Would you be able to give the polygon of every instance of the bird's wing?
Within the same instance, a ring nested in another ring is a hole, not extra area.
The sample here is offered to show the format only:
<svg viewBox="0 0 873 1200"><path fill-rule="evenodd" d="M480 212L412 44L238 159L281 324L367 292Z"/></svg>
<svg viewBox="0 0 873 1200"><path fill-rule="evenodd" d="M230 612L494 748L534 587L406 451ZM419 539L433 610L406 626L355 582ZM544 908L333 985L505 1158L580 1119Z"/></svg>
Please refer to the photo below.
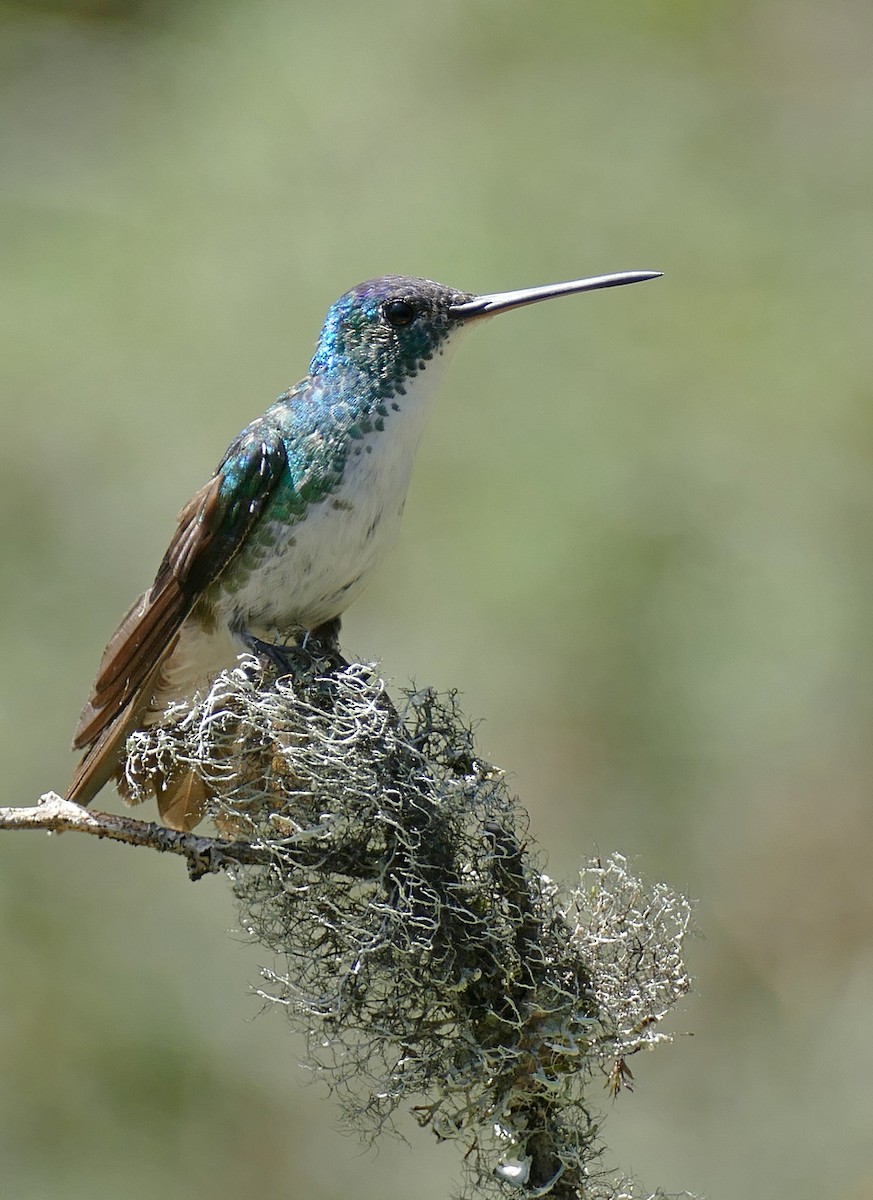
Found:
<svg viewBox="0 0 873 1200"><path fill-rule="evenodd" d="M86 748L67 796L86 804L113 774L118 746L130 731L131 719L147 702L159 668L175 643L179 628L206 587L227 568L262 511L287 465L286 446L276 430L261 420L248 427L230 447L214 477L196 493L179 515L177 528L151 587L129 610L104 651L90 699L84 709L74 737L73 749Z"/></svg>

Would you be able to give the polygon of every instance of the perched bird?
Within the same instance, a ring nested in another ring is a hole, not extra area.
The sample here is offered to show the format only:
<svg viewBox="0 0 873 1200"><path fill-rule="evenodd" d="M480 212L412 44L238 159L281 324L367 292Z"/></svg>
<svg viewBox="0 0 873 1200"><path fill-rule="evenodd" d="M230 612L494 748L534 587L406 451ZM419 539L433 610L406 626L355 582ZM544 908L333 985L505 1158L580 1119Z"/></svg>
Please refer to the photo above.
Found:
<svg viewBox="0 0 873 1200"><path fill-rule="evenodd" d="M87 805L112 776L124 788L123 755L129 733L159 721L168 704L194 695L246 650L262 653L310 633L336 635L339 615L352 603L397 535L415 453L450 351L473 322L544 299L655 278L659 272L631 272L491 295L474 295L424 279L390 275L365 282L343 295L329 310L307 376L242 431L227 450L216 471L179 514L178 525L151 586L131 607L104 651L92 692L75 733L73 748L85 751L66 796ZM190 778L169 782L156 798L165 823L187 830L200 820L203 798Z"/></svg>

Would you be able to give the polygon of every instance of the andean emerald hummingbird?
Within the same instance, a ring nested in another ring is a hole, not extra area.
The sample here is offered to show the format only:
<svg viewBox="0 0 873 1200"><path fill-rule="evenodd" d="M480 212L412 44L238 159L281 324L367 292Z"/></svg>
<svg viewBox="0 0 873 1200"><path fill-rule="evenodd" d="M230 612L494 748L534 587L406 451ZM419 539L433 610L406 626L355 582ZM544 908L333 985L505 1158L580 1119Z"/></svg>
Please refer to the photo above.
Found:
<svg viewBox="0 0 873 1200"><path fill-rule="evenodd" d="M459 338L474 322L546 299L651 279L659 272L628 272L490 295L476 295L427 280L402 276L382 276L354 287L330 307L307 376L242 431L229 447L213 476L181 511L175 532L151 587L132 605L105 650L91 696L75 733L74 748L85 751L66 796L86 805L114 775L124 790L123 753L128 734L159 721L169 703L191 697L246 650L264 651L314 631L337 633L339 616L351 604L396 538L416 450L446 363ZM156 797L164 820L178 829L191 829L202 813L190 787L172 782Z"/></svg>

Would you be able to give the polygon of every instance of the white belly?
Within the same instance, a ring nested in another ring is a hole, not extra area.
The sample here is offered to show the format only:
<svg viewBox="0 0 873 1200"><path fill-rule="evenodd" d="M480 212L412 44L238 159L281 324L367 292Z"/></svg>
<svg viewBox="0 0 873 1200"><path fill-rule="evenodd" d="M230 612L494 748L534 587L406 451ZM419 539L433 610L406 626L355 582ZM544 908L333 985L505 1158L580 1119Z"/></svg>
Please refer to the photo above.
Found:
<svg viewBox="0 0 873 1200"><path fill-rule="evenodd" d="M274 542L261 556L259 564L236 590L222 593L219 602L220 619L230 626L273 635L313 628L343 612L362 590L372 572L397 539L413 461L414 446L400 445L385 432L361 441L346 466L342 485L327 497L310 505L303 519L291 525L276 522L267 528Z"/></svg>

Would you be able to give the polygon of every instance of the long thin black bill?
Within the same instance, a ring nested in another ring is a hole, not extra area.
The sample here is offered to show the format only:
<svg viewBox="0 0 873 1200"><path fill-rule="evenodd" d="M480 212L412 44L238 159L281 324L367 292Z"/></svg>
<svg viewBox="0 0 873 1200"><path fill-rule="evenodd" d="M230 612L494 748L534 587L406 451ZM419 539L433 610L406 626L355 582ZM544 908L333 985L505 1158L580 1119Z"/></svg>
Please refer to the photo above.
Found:
<svg viewBox="0 0 873 1200"><path fill-rule="evenodd" d="M513 291L479 296L449 308L449 316L461 319L490 316L495 314L556 297L639 282L659 277L663 273L655 271L639 271L612 274Z"/></svg>

